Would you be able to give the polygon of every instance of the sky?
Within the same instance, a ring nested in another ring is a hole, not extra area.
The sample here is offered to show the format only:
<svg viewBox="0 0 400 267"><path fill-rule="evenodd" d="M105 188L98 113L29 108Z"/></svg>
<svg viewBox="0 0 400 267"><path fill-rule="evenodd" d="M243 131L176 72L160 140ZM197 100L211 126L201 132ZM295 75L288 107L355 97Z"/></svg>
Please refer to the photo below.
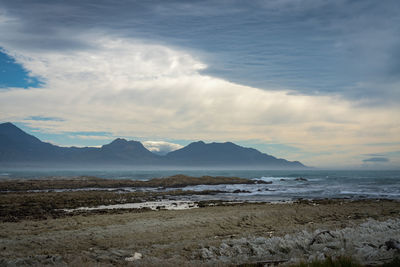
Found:
<svg viewBox="0 0 400 267"><path fill-rule="evenodd" d="M326 168L400 168L400 15L400 2L396 0L379 1L317 0L192 1L76 0L0 0L0 122L11 122L44 141L63 146L99 146L119 137L141 141L152 151L163 153L179 148L193 141L218 142L230 141L282 158L301 161L305 165Z"/></svg>

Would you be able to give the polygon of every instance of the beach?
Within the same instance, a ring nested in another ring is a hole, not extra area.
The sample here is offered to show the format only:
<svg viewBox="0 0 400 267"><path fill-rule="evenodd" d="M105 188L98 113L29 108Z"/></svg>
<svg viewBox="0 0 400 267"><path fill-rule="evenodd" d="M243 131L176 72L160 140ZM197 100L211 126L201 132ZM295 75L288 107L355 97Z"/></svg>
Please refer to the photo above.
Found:
<svg viewBox="0 0 400 267"><path fill-rule="evenodd" d="M176 189L166 192L130 192L133 203L145 203L151 201L160 204L153 209L148 207L119 209L76 209L80 207L94 207L128 203L127 194L119 191L101 191L37 192L15 191L1 193L0 265L7 266L40 265L73 266L137 265L142 266L175 266L179 264L185 266L230 266L250 263L254 266L263 266L267 264L285 264L322 258L329 256L351 256L363 264L378 265L390 261L400 254L396 248L390 248L387 242L400 240L400 204L397 200L367 199L361 200L341 199L300 200L288 202L261 203L255 202L194 201L195 205L179 209L168 210L166 203L179 205L179 196L187 196L194 193ZM29 213L29 209L37 211Z"/></svg>

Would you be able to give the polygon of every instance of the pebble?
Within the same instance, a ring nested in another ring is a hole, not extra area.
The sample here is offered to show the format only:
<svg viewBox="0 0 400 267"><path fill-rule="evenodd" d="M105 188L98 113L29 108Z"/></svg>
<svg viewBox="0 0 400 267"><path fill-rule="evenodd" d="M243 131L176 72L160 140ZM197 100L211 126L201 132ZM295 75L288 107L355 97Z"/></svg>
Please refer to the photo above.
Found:
<svg viewBox="0 0 400 267"><path fill-rule="evenodd" d="M142 254L137 252L136 251L132 257L127 257L126 256L125 261L131 262L142 259Z"/></svg>

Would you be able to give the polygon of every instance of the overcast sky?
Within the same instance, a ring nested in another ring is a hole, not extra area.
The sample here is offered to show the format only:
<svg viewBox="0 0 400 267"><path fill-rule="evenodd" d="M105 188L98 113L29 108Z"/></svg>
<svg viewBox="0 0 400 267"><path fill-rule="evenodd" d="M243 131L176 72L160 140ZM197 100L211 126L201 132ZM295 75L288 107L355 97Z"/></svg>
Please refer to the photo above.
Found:
<svg viewBox="0 0 400 267"><path fill-rule="evenodd" d="M335 168L400 166L400 1L288 0L244 1L189 1L33 0L0 0L0 122L10 121L43 140L60 145L92 146L104 144L117 137L146 141L145 145L160 154L197 140L212 141L230 141L290 160L299 160L306 165Z"/></svg>

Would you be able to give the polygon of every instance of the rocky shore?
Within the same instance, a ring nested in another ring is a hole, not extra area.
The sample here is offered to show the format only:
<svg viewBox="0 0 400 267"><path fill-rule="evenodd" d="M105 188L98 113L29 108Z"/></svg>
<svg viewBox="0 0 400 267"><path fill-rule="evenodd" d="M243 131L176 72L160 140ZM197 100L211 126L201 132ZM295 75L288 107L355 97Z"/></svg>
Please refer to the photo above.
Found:
<svg viewBox="0 0 400 267"><path fill-rule="evenodd" d="M253 267L268 264L288 264L302 260L307 261L332 256L350 256L362 264L378 266L398 256L400 252L395 246L400 239L400 202L390 200L302 200L291 203L236 203L217 201L197 202L195 208L168 210L162 208L162 201L173 199L186 194L214 194L215 192L189 192L177 188L167 192L135 192L123 193L116 191L28 192L22 190L0 193L0 266L30 266L34 265L63 266L123 266L127 265L144 266L175 266L179 264L185 266L231 266L251 263ZM76 210L68 213L65 209L129 203L145 203L150 201L160 204L160 208ZM158 186L170 186L183 183L174 177L162 184L151 181ZM42 185L35 181L38 189L49 189L49 178ZM68 184L67 180L53 179L62 184ZM183 178L192 183L197 179ZM86 178L72 179L80 182ZM91 178L87 181L103 181ZM225 178L218 181L226 182Z"/></svg>
<svg viewBox="0 0 400 267"><path fill-rule="evenodd" d="M101 210L78 210L75 212L66 212L66 210L78 209L84 207L91 208L103 205L111 205L160 201L167 199L175 199L183 196L204 195L211 195L225 192L214 190L193 191L187 190L181 190L183 186L204 184L208 185L229 184L240 184L263 183L262 181L257 181L233 177L212 177L208 176L198 177L192 177L181 175L177 175L165 178L155 178L147 181L117 180L105 179L94 177L78 177L65 179L54 177L55 178L29 179L17 179L0 181L0 221L7 222L14 222L27 219L41 220L51 218L59 218L67 216L72 216L83 212L88 213L115 213L120 211L115 209L109 210L105 209ZM144 191L130 192L125 190L128 188L169 188L172 190L164 191ZM150 208L143 207L133 212L144 212L150 210ZM208 205L206 201L195 204L202 206ZM213 203L219 203L222 201L213 201ZM159 208L163 207L161 201Z"/></svg>
<svg viewBox="0 0 400 267"><path fill-rule="evenodd" d="M135 187L163 187L167 188L200 185L238 184L246 184L265 183L267 182L246 179L237 177L224 177L220 176L214 177L210 176L194 177L183 175L175 175L170 177L160 178L154 178L146 181L136 180L112 179L107 179L89 176L82 176L70 178L58 177L47 177L39 179L12 179L0 181L0 192L15 191L52 190L50 189L70 189L93 188L112 188Z"/></svg>

